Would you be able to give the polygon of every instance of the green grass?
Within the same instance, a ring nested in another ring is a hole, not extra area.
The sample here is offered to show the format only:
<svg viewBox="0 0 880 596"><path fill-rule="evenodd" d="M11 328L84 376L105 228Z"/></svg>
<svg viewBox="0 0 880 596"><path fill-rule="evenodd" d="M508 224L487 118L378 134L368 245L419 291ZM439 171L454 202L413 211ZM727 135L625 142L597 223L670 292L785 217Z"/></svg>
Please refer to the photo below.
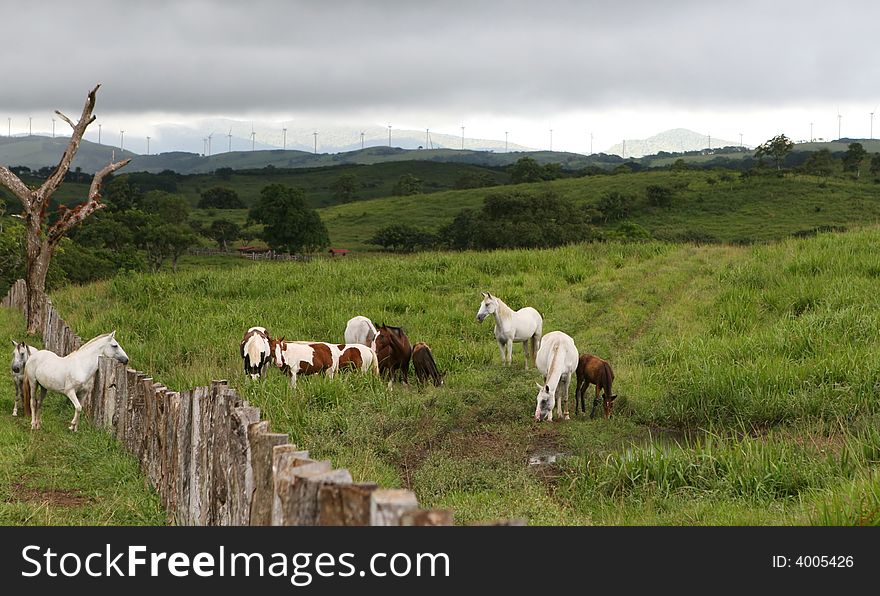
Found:
<svg viewBox="0 0 880 596"><path fill-rule="evenodd" d="M84 339L115 328L134 365L176 390L224 378L261 409L276 431L363 480L413 488L424 506L453 507L458 523L524 516L533 524L798 524L877 523L877 425L880 341L876 284L880 269L880 229L873 228L756 246L604 243L555 249L321 259L306 263L252 263L219 271L193 269L182 274L123 275L109 281L55 293L52 300ZM274 336L340 341L346 320L356 314L404 327L412 341L428 341L442 370L449 372L443 388L396 387L355 375L301 378L294 392L276 369L257 384L243 378L237 344L248 326L264 325ZM481 291L492 291L514 308L532 304L544 314L544 332L560 329L572 335L579 349L607 358L615 369L616 410L612 420L583 418L549 424L533 423L536 371L523 369L519 347L512 368L502 367L489 322L475 323ZM530 458L556 456L554 464L529 466Z"/></svg>
<svg viewBox="0 0 880 596"><path fill-rule="evenodd" d="M41 431L31 432L29 418L11 416L14 394L11 377L7 371L0 383L0 525L164 525L166 517L157 494L146 486L135 461L109 436L82 419L77 434L66 429L74 410L65 396L49 393L44 404ZM0 308L0 336L25 340L23 317L16 312ZM41 345L34 339L29 339L31 345Z"/></svg>

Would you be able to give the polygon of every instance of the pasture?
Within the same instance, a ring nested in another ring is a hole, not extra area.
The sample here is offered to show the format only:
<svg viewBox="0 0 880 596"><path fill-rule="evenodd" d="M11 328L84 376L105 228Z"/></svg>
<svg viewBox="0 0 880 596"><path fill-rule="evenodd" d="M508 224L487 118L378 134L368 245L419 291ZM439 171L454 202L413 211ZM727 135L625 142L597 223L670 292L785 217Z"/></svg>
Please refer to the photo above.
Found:
<svg viewBox="0 0 880 596"><path fill-rule="evenodd" d="M221 271L193 270L179 274L125 275L84 287L69 287L52 295L56 307L83 338L115 328L133 364L176 390L224 377L264 413L274 429L361 479L414 489L422 506L454 508L457 523L526 516L531 524L880 524L880 444L878 392L880 385L880 229L872 229L751 247L674 245L659 243L577 245L557 249L314 260L308 263L254 263ZM276 369L256 384L244 376L238 345L244 331L255 324L265 326L273 337L341 341L347 319L357 314L404 328L412 342L428 341L440 370L447 373L444 386L393 386L361 374L302 377L293 391ZM536 370L501 366L491 323L477 324L475 316L485 290L502 298L512 308L536 306L544 317L544 332L561 329L573 337L579 351L600 355L614 366L614 417L535 423ZM58 406L60 421L69 418L68 406ZM47 402L67 403L57 394Z"/></svg>
<svg viewBox="0 0 880 596"><path fill-rule="evenodd" d="M82 424L77 433L71 433L67 427L74 410L66 396L51 392L44 402L42 429L35 433L30 431L30 417L11 417L14 395L7 354L3 355L5 373L0 381L0 525L161 525L165 523L165 515L155 491L146 486L135 459L127 454L111 437L87 424ZM19 313L0 307L0 337L26 338L24 320ZM29 344L41 346L37 339L28 338Z"/></svg>

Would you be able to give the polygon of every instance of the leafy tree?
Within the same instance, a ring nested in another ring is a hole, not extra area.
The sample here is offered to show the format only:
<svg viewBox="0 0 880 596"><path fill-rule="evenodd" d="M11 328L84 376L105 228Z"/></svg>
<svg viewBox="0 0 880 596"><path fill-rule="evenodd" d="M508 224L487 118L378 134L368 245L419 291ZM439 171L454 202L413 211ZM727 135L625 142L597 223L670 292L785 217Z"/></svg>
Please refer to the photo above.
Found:
<svg viewBox="0 0 880 596"><path fill-rule="evenodd" d="M669 169L673 172L684 172L688 170L688 165L683 158L678 158L672 165Z"/></svg>
<svg viewBox="0 0 880 596"><path fill-rule="evenodd" d="M867 152L864 148L861 143L855 142L848 145L848 149L843 158L844 169L848 171L856 171L857 175L857 180L860 176L860 168L862 163L867 156Z"/></svg>
<svg viewBox="0 0 880 596"><path fill-rule="evenodd" d="M258 202L250 209L249 220L265 225L261 236L273 250L294 253L321 249L329 246L329 239L326 228L317 212L306 205L303 190L291 188L281 184L272 184L263 188Z"/></svg>
<svg viewBox="0 0 880 596"><path fill-rule="evenodd" d="M541 166L537 161L530 157L522 157L510 167L511 180L513 184L536 182L557 179L561 174L561 168L560 164L548 164Z"/></svg>
<svg viewBox="0 0 880 596"><path fill-rule="evenodd" d="M648 185L646 188L646 197L649 205L661 207L667 207L672 203L673 192L671 188L660 185Z"/></svg>
<svg viewBox="0 0 880 596"><path fill-rule="evenodd" d="M804 164L804 171L810 175L814 175L820 178L826 178L834 172L836 159L826 147L815 152L812 152Z"/></svg>
<svg viewBox="0 0 880 596"><path fill-rule="evenodd" d="M197 207L203 209L211 208L222 209L242 209L246 206L234 190L229 188L216 186L209 189L201 193Z"/></svg>
<svg viewBox="0 0 880 596"><path fill-rule="evenodd" d="M475 172L471 171L463 174L455 181L454 186L455 189L463 189L478 188L494 186L495 182L491 175L487 172Z"/></svg>
<svg viewBox="0 0 880 596"><path fill-rule="evenodd" d="M393 224L377 231L369 243L381 246L388 250L403 252L412 252L416 250L432 248L437 242L437 237L430 232L414 226L403 224Z"/></svg>
<svg viewBox="0 0 880 596"><path fill-rule="evenodd" d="M597 206L602 218L606 222L621 219L629 213L633 202L631 198L616 191L611 191L604 194L600 199Z"/></svg>
<svg viewBox="0 0 880 596"><path fill-rule="evenodd" d="M781 164L784 159L793 149L794 143L783 134L780 134L757 147L755 153L755 157L762 161L764 157L768 156L773 158L777 167L777 171L781 170Z"/></svg>
<svg viewBox="0 0 880 596"><path fill-rule="evenodd" d="M395 196L407 196L422 193L422 180L408 173L401 176L392 191Z"/></svg>
<svg viewBox="0 0 880 596"><path fill-rule="evenodd" d="M335 198L345 201L349 201L355 198L358 186L357 177L353 174L343 174L332 183L331 190L333 191Z"/></svg>
<svg viewBox="0 0 880 596"><path fill-rule="evenodd" d="M161 222L176 223L185 223L189 216L190 209L188 204L185 199L178 195L174 195L163 191L151 191L145 195L141 201L141 207L143 211L158 218Z"/></svg>
<svg viewBox="0 0 880 596"><path fill-rule="evenodd" d="M461 211L452 223L442 230L441 234L451 248L471 248L484 249L507 248L535 248L556 246L595 238L595 231L591 223L591 211L550 191L539 194L532 194L520 191L508 191L487 196L480 212Z"/></svg>
<svg viewBox="0 0 880 596"><path fill-rule="evenodd" d="M224 252L228 250L228 243L238 238L240 233L240 227L234 222L224 219L218 219L213 221L210 227L203 231L206 236L216 241Z"/></svg>
<svg viewBox="0 0 880 596"><path fill-rule="evenodd" d="M176 273L178 259L188 248L197 242L197 238L190 228L184 225L166 222L149 227L144 238L144 244L147 251L147 259L154 271L158 271L166 259L172 258L172 270Z"/></svg>
<svg viewBox="0 0 880 596"><path fill-rule="evenodd" d="M216 169L214 173L220 179L226 181L230 180L233 174L234 170L230 167L222 167Z"/></svg>
<svg viewBox="0 0 880 596"><path fill-rule="evenodd" d="M880 153L877 153L872 157L869 168L870 173L875 176L880 175Z"/></svg>

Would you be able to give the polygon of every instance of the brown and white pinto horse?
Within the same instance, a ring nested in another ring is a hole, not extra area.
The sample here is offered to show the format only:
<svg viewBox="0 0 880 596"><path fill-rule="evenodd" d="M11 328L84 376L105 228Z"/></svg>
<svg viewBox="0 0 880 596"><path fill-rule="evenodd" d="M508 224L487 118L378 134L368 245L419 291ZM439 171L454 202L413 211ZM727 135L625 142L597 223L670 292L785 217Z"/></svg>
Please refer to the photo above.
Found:
<svg viewBox="0 0 880 596"><path fill-rule="evenodd" d="M608 418L612 415L613 402L617 396L612 393L612 384L614 377L613 370L608 362L594 355L586 353L580 355L576 371L577 382L575 395L576 403L576 414L580 409L586 414L585 399L585 391L592 382L595 386L596 393L590 415L591 419L593 417L600 398L600 389L603 394L603 401L604 417Z"/></svg>
<svg viewBox="0 0 880 596"><path fill-rule="evenodd" d="M381 373L389 378L389 387L396 373L400 373L403 384L408 384L408 374L412 351L411 345L403 328L383 325L377 327L377 333L371 346L377 354L379 369Z"/></svg>
<svg viewBox="0 0 880 596"><path fill-rule="evenodd" d="M262 376L265 366L269 363L271 356L270 338L265 328L256 326L248 329L240 343L240 352L243 359L244 369L245 374L250 375L251 379L256 380Z"/></svg>
<svg viewBox="0 0 880 596"><path fill-rule="evenodd" d="M336 346L339 351L338 364L338 370L343 371L349 369L360 371L365 373L370 372L377 376L379 375L378 358L375 352L371 347L358 343L353 344L339 344Z"/></svg>
<svg viewBox="0 0 880 596"><path fill-rule="evenodd" d="M301 374L307 375L325 372L331 379L339 367L339 349L336 344L331 344L324 342L286 341L284 337L270 341L272 358L279 369L284 373L291 375L290 385L295 388L297 375Z"/></svg>
<svg viewBox="0 0 880 596"><path fill-rule="evenodd" d="M425 383L430 379L436 387L443 385L443 379L444 375L440 373L435 362L429 346L424 342L417 342L413 348L412 353L412 359L414 371L420 383Z"/></svg>

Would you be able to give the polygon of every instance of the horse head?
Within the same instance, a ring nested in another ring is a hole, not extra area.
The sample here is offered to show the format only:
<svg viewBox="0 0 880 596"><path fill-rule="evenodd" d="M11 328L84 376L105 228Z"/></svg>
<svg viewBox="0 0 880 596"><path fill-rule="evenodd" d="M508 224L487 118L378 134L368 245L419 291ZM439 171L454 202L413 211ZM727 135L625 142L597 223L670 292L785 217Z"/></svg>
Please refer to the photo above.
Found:
<svg viewBox="0 0 880 596"><path fill-rule="evenodd" d="M476 320L481 323L488 315L493 314L497 311L497 299L487 292L483 292L483 300L476 316Z"/></svg>
<svg viewBox="0 0 880 596"><path fill-rule="evenodd" d="M125 365L129 363L129 357L115 338L116 329L110 333L106 342L102 350L102 355L104 356L113 358Z"/></svg>
<svg viewBox="0 0 880 596"><path fill-rule="evenodd" d="M29 354L29 346L23 342L19 343L12 340L14 346L11 369L14 374L19 374L23 372L25 364L27 361Z"/></svg>
<svg viewBox="0 0 880 596"><path fill-rule="evenodd" d="M551 393L548 385L536 384L539 389L537 396L535 415L535 421L552 421L552 411L555 404L555 395Z"/></svg>
<svg viewBox="0 0 880 596"><path fill-rule="evenodd" d="M283 369L285 365L283 353L286 348L286 341L283 336L276 339L270 339L270 346L271 358L279 369Z"/></svg>

